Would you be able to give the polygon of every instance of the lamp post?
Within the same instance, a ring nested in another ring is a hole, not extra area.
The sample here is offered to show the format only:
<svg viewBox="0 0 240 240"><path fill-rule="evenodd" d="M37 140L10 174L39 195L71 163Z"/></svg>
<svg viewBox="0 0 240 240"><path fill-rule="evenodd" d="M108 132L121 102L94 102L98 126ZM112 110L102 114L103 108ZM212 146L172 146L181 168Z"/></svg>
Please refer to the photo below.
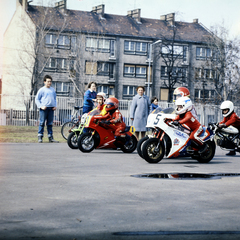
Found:
<svg viewBox="0 0 240 240"><path fill-rule="evenodd" d="M158 40L155 42L150 44L149 55L149 59L148 60L149 64L148 69L148 81L147 92L147 96L151 97L149 96L150 94L150 68L151 62L152 48L153 45L158 43L162 41L163 40Z"/></svg>

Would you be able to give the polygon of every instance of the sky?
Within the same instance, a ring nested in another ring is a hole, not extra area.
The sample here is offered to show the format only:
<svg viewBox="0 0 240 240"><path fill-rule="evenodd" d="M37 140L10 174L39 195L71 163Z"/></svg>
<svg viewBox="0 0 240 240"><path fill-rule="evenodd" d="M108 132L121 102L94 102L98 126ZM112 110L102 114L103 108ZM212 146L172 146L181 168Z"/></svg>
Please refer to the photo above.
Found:
<svg viewBox="0 0 240 240"><path fill-rule="evenodd" d="M127 11L141 8L141 17L146 18L160 19L160 16L166 14L175 12L177 21L191 22L195 19L198 18L200 23L209 28L218 24L223 25L227 29L229 29L229 37L232 38L238 36L240 37L240 0L67 0L67 8L76 10L91 11L93 6L104 4L105 6L105 13L120 15L127 15ZM3 36L13 16L16 9L16 0L0 0L0 78L2 73L2 64L3 42ZM36 5L42 4L46 6L49 4L50 0L33 0L31 4ZM56 0L51 2L57 2Z"/></svg>

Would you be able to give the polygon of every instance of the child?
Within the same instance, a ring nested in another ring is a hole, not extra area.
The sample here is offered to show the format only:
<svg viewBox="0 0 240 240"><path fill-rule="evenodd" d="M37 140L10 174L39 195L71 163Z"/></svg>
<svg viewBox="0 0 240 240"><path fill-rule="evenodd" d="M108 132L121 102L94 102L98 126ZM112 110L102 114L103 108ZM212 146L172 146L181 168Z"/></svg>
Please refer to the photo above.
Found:
<svg viewBox="0 0 240 240"><path fill-rule="evenodd" d="M200 146L200 150L198 151L200 154L206 151L207 147L207 145L205 145L199 137L199 135L201 135L203 131L203 129L201 125L196 118L192 115L191 111L192 107L192 101L187 97L180 97L182 98L178 98L175 103L176 105L176 110L177 116L174 120L173 124L176 125L180 124L178 123L185 125L192 131L189 138L199 146Z"/></svg>
<svg viewBox="0 0 240 240"><path fill-rule="evenodd" d="M92 111L97 109L101 111L100 115L105 116L103 115L107 114L106 107L108 105L104 104L104 103L106 99L106 94L103 92L99 92L98 94L97 92L96 100L98 105L97 106L97 107L92 110Z"/></svg>
<svg viewBox="0 0 240 240"><path fill-rule="evenodd" d="M157 97L153 97L151 100L151 112L157 108L158 108L158 98Z"/></svg>
<svg viewBox="0 0 240 240"><path fill-rule="evenodd" d="M183 87L179 87L175 89L173 95L173 101L175 102L178 98L182 97L186 97L190 98L190 93L188 89L189 88ZM196 110L194 106L192 104L192 109L190 110L193 116L197 119L198 119Z"/></svg>
<svg viewBox="0 0 240 240"><path fill-rule="evenodd" d="M218 127L221 128L225 128L231 125L231 126L236 127L239 131L240 133L240 119L234 111L234 106L232 102L230 101L225 101L221 104L220 108L222 111L223 117L224 117L222 121L219 123ZM231 156L236 155L236 152L234 151L231 151L225 155Z"/></svg>

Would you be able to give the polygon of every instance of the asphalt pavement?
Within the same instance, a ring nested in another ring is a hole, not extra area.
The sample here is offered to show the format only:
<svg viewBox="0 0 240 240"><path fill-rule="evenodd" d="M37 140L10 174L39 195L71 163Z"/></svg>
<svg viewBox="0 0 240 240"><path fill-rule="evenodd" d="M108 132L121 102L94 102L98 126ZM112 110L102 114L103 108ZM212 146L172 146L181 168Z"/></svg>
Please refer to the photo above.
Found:
<svg viewBox="0 0 240 240"><path fill-rule="evenodd" d="M0 149L0 239L19 239L23 240L34 239L40 240L57 239L72 240L81 239L151 239L240 239L240 206L239 202L240 172L240 153L233 157L227 157L225 152L218 147L214 158L209 164L201 164L190 158L164 159L157 164L150 164L138 156L137 152L129 154L124 153L119 150L95 150L90 153L83 153L78 150L71 150L66 143L20 144L6 144L2 143ZM141 177L137 176L144 174L155 174L159 178ZM174 176L188 176L189 178L174 178ZM208 174L216 174L216 177L212 177ZM172 178L162 178L168 176Z"/></svg>

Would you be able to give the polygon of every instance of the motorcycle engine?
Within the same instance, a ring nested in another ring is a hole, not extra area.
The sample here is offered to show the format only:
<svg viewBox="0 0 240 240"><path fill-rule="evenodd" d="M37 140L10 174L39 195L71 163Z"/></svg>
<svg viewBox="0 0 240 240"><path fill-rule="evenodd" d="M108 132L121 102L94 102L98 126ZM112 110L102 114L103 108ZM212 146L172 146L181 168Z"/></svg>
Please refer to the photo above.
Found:
<svg viewBox="0 0 240 240"><path fill-rule="evenodd" d="M226 139L217 139L217 145L219 145L221 147L229 149L235 149L235 145L234 142L230 141Z"/></svg>

